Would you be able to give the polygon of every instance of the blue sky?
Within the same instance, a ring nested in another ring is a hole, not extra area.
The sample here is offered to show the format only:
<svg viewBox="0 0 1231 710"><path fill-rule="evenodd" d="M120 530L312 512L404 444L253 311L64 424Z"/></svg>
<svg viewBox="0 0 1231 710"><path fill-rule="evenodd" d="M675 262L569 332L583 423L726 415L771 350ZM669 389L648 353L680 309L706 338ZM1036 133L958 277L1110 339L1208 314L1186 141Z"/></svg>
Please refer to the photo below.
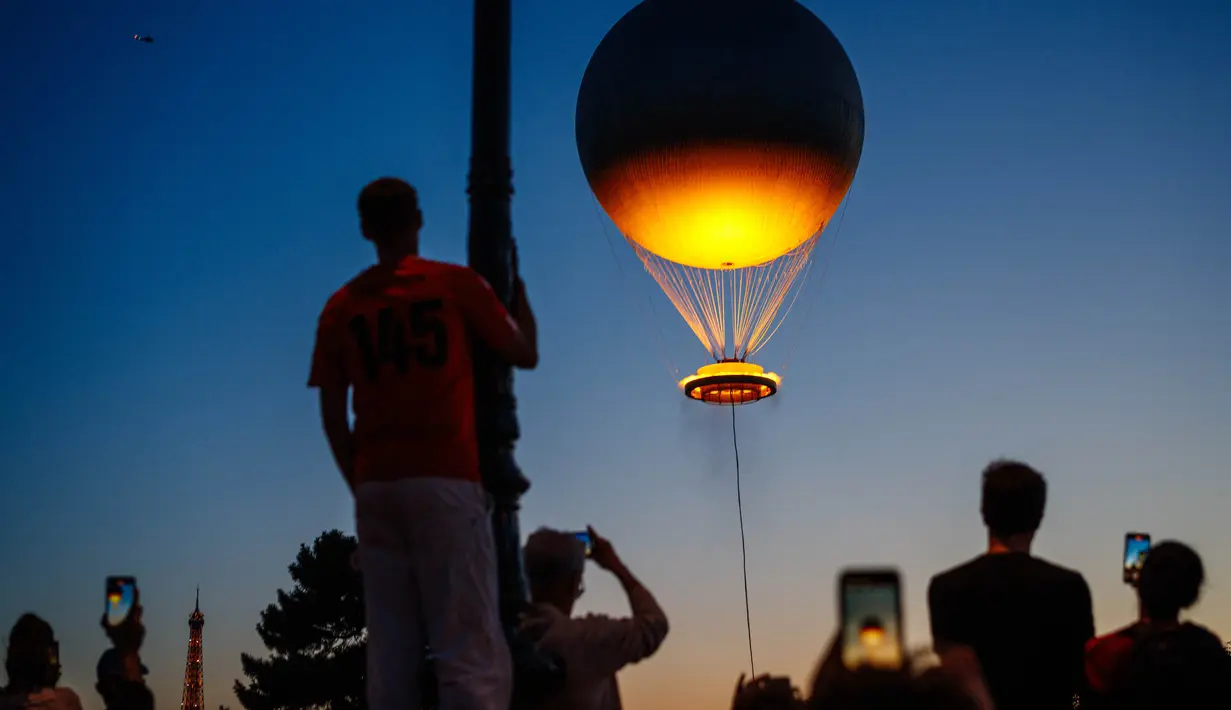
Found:
<svg viewBox="0 0 1231 710"><path fill-rule="evenodd" d="M900 564L905 578L905 629L912 645L928 640L924 592L928 576L979 551L978 472L995 455L1022 456L1047 472L1053 493L1038 551L1088 575L1101 631L1130 620L1134 601L1119 580L1124 530L1193 542L1209 564L1210 590L1196 616L1225 634L1231 626L1226 506L1231 497L1231 282L1228 278L1231 169L1231 11L1219 0L998 3L806 2L843 41L860 77L867 108L867 143L822 291L814 285L763 359L786 376L779 398L738 411L757 668L804 676L836 622L835 576L844 564ZM469 2L15 2L0 4L3 75L0 297L8 304L0 360L0 468L5 482L0 621L34 609L53 622L61 638L67 679L95 709L91 669L105 643L97 629L106 574L136 574L148 609L147 663L161 705L179 696L194 587L202 585L208 704L232 704L240 652L262 652L253 624L281 585L298 545L327 528L352 529L349 501L319 431L313 395L304 387L316 315L330 293L372 258L357 232L353 197L369 178L395 173L418 185L424 205L426 255L464 261L471 20ZM728 411L685 403L666 372L654 333L682 371L704 363L704 353L654 289L596 210L572 143L574 98L590 53L632 0L517 0L514 24L514 227L541 330L542 368L517 379L524 435L518 458L536 485L524 501L523 528L596 526L659 596L674 625L660 656L623 676L628 708L725 707L747 657ZM623 611L618 585L593 572L585 607Z"/></svg>

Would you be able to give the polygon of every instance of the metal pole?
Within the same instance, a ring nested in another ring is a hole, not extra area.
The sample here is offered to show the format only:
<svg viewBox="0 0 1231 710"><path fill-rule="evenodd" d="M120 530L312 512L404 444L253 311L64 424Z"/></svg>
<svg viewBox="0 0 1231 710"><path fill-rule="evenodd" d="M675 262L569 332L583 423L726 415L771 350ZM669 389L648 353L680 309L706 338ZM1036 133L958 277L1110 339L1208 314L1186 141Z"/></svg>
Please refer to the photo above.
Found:
<svg viewBox="0 0 1231 710"><path fill-rule="evenodd" d="M510 74L510 0L475 0L474 78L472 112L472 153L469 177L470 214L468 242L469 264L488 281L502 301L509 305L513 283L510 205L513 189L509 154ZM520 612L527 598L521 563L518 521L519 498L530 486L514 460L513 449L519 434L511 368L484 351L476 353L475 388L480 460L485 485L494 499L493 521L500 569L501 612L505 620Z"/></svg>
<svg viewBox="0 0 1231 710"><path fill-rule="evenodd" d="M468 187L470 200L468 244L469 264L488 281L506 306L511 300L514 272L510 209L513 191L510 149L511 0L474 0L474 26L472 121L472 150ZM485 486L493 500L492 522L497 555L501 612L514 660L515 684L514 708L532 701L534 696L563 680L560 666L542 655L515 631L520 616L529 604L522 561L518 515L520 496L528 490L531 482L521 473L512 453L520 434L513 390L512 369L484 350L476 351L475 374L476 414L480 464Z"/></svg>

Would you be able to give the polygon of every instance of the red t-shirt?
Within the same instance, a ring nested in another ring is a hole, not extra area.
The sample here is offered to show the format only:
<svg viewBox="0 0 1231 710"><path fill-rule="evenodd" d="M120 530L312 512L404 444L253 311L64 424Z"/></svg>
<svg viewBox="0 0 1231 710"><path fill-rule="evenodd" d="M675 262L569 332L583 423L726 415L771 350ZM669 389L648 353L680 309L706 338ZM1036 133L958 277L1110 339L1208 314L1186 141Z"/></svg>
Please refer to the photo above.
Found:
<svg viewBox="0 0 1231 710"><path fill-rule="evenodd" d="M1090 639L1085 646L1085 668L1087 684L1090 689L1098 693L1107 693L1111 691L1114 679L1121 665L1132 651L1136 640L1136 623L1106 635Z"/></svg>
<svg viewBox="0 0 1231 710"><path fill-rule="evenodd" d="M409 256L395 267L376 265L364 271L332 295L320 316L309 384L310 388L353 388L357 482L396 480L423 476L480 481L474 414L472 337L498 350L519 337L518 327L486 281L470 268Z"/></svg>

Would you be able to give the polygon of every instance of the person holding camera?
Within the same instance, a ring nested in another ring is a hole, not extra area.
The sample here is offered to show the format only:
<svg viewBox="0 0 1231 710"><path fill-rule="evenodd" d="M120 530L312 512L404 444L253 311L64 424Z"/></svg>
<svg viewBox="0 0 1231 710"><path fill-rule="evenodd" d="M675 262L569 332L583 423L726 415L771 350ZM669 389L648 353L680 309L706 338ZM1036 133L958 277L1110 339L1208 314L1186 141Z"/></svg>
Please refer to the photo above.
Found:
<svg viewBox="0 0 1231 710"><path fill-rule="evenodd" d="M647 658L657 651L668 633L669 625L665 614L653 596L622 562L611 543L589 528L590 560L618 578L628 597L632 613L630 617L618 618L594 614L573 617L574 605L584 591L584 569L587 556L586 545L576 534L542 528L531 535L524 548L524 560L533 606L523 619L521 630L541 648L557 656L563 661L566 674L565 686L543 704L543 710L620 710L622 706L616 675L623 668Z"/></svg>

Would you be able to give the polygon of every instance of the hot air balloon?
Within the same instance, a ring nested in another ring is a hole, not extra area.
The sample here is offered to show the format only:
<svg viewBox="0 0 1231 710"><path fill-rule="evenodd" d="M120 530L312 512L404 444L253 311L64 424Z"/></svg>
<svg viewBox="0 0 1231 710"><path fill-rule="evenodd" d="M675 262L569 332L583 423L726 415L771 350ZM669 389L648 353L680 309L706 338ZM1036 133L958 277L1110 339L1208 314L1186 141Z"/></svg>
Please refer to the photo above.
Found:
<svg viewBox="0 0 1231 710"><path fill-rule="evenodd" d="M678 384L689 398L714 404L744 404L775 395L782 378L749 361L777 331L810 264L813 248L851 186L861 156L864 137L864 108L859 84L846 51L824 23L795 0L644 0L614 25L595 50L582 79L576 107L576 141L583 170L595 197L714 360Z"/></svg>

